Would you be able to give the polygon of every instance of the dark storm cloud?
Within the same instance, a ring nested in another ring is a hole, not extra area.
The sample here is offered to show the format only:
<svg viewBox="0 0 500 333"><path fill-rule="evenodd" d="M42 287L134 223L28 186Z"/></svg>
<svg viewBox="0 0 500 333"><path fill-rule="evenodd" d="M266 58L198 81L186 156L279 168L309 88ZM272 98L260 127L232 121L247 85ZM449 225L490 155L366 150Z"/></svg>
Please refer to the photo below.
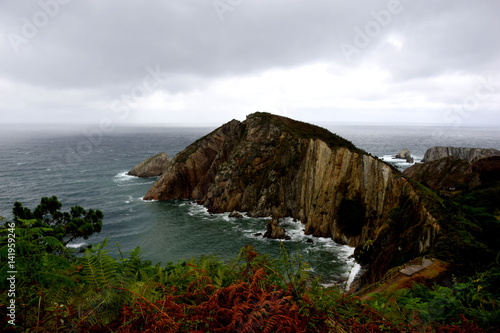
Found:
<svg viewBox="0 0 500 333"><path fill-rule="evenodd" d="M0 45L0 85L4 88L3 97L0 92L0 108L13 100L12 93L22 88L26 103L34 110L47 104L35 91L42 88L53 92L54 108L71 109L74 98L79 92L86 107L107 105L120 95L128 93L156 68L162 73L162 90L171 94L205 91L215 80L250 76L276 69L286 70L317 63L331 64L338 73L349 73L373 67L389 74L388 88L410 81L403 86L425 93L429 83L425 80L459 72L476 76L499 70L500 44L496 42L496 32L500 30L500 1L419 1L401 0L373 1L281 0L267 1L243 0L121 1L117 0L99 1L57 0L23 1L7 0L0 2L0 32L4 37ZM389 93L372 98L385 100L391 98ZM348 55L342 45L348 45L353 52ZM16 107L23 109L22 103L16 103ZM368 92L359 95L373 97Z"/></svg>
<svg viewBox="0 0 500 333"><path fill-rule="evenodd" d="M185 73L207 76L232 75L278 67L294 66L318 60L344 62L337 46L341 38L349 38L353 23L348 18L358 16L359 6L346 2L335 3L330 1L307 2L303 1L283 1L267 2L243 1L231 11L224 11L222 20L213 1L199 1L139 2L133 1L73 1L61 6L56 16L27 43L17 45L18 51L3 49L4 60L0 68L10 78L39 84L75 86L116 83L136 79L144 74L145 67L159 64L164 71L170 74ZM21 32L23 16L31 20L40 7L9 3L10 17L8 29L12 32ZM367 12L378 5L374 2L362 10ZM378 1L379 7L385 2Z"/></svg>

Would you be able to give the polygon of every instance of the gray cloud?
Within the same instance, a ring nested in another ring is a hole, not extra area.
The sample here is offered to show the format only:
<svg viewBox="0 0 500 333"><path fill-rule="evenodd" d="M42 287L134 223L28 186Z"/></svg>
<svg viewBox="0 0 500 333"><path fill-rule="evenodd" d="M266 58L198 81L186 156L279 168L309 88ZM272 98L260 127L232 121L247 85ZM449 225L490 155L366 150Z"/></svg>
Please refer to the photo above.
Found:
<svg viewBox="0 0 500 333"><path fill-rule="evenodd" d="M6 0L0 3L0 32L4 38L0 45L0 80L4 89L0 94L0 107L7 113L9 106L25 114L36 111L65 110L54 115L81 113L84 108L103 111L120 96L129 96L148 74L147 68L160 68L164 79L161 88L146 92L152 95L158 90L168 94L167 98L181 94L230 94L226 91L209 91L216 81L228 79L254 77L273 70L285 71L312 64L325 63L337 67L339 80L350 72L376 68L388 75L385 92L360 91L360 100L390 101L394 92L425 95L429 99L446 103L462 100L478 83L474 79L500 70L500 44L495 41L496 32L500 30L500 3L496 1L414 1L406 0L370 1L284 0L262 1L195 0L171 1L96 1L44 0L28 2ZM461 92L455 95L446 90L447 82L435 79L444 76L455 77L458 73L472 80L460 87ZM386 25L379 23L379 31L365 30L376 22L376 16L387 12L391 7L399 10L391 15ZM372 35L367 44L356 48L356 30ZM355 46L357 51L347 60L340 46L342 42ZM23 101L16 101L12 93L21 89ZM499 86L491 94L490 99L498 100ZM213 100L223 109L225 102L217 96ZM288 87L292 82L282 82L283 87ZM204 101L211 101L210 96L204 96ZM39 95L49 93L49 99ZM226 4L220 8L213 4ZM34 24L35 30L26 27Z"/></svg>

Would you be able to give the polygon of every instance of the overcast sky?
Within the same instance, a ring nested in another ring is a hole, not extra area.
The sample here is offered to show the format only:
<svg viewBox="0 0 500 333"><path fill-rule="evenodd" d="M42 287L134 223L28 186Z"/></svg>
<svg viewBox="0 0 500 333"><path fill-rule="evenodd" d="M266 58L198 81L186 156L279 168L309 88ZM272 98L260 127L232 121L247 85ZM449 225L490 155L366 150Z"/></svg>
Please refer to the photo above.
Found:
<svg viewBox="0 0 500 333"><path fill-rule="evenodd" d="M254 111L266 111L312 122L366 122L468 124L500 124L500 1L430 1L393 0L375 1L289 0L175 0L164 1L114 0L0 0L0 122L95 123L222 123L234 118L241 119Z"/></svg>

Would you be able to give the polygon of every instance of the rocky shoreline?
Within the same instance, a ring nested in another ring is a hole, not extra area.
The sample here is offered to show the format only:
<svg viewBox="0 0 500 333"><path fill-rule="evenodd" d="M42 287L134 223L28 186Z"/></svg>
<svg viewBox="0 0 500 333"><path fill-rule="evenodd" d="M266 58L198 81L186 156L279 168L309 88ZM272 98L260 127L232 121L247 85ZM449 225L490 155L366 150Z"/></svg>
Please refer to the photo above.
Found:
<svg viewBox="0 0 500 333"><path fill-rule="evenodd" d="M233 218L241 218L240 210L253 217L270 217L264 237L287 240L286 232L279 224L279 218L289 217L302 221L306 235L329 237L338 243L355 247L355 259L363 266L363 273L358 282L360 286L378 281L390 269L419 257L435 253L436 247L443 235L443 227L451 216L442 198L420 183L437 190L454 189L460 184L470 187L478 186L483 179L497 179L500 168L500 152L492 149L441 147L430 147L424 156L425 163L416 163L402 173L394 167L356 147L350 142L320 127L267 113L258 112L248 116L244 122L232 120L195 142L171 159L165 154L159 154L139 164L129 174L160 177L144 196L144 200L162 200L191 199L204 206L212 213L230 212ZM403 149L397 156L413 164L414 159L408 149Z"/></svg>
<svg viewBox="0 0 500 333"><path fill-rule="evenodd" d="M195 142L166 163L160 177L144 197L148 200L193 199L213 213L239 211L246 211L251 216L271 216L276 219L288 216L303 221L306 234L323 237L330 237L338 243L356 247L356 254L359 262L372 268L365 272L366 282L373 282L401 260L410 260L429 251L440 236L439 217L431 213L433 203L420 194L421 190L394 168L356 147L350 142L320 127L267 113L253 113L242 122L235 120L231 121ZM402 228L389 228L389 223L401 224Z"/></svg>

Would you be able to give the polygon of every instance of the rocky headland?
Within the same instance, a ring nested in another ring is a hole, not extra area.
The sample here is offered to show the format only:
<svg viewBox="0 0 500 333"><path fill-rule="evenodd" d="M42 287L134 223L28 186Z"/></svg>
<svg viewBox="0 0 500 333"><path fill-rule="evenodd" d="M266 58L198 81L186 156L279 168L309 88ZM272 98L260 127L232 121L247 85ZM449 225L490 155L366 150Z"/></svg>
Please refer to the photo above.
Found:
<svg viewBox="0 0 500 333"><path fill-rule="evenodd" d="M169 156L165 153L160 153L140 163L131 169L127 174L132 176L143 177L157 177L162 175L166 167L170 161Z"/></svg>
<svg viewBox="0 0 500 333"><path fill-rule="evenodd" d="M416 164L404 170L404 174L425 185L435 190L444 191L452 191L473 189L487 182L500 179L500 151L495 149L471 148L449 147L438 146L429 148L426 152L422 163Z"/></svg>
<svg viewBox="0 0 500 333"><path fill-rule="evenodd" d="M456 147L446 146L435 146L428 149L427 150L421 162L429 162L450 156L454 156L460 159L467 160L468 162L472 162L479 159L484 157L491 156L500 155L500 151L495 149L475 148Z"/></svg>
<svg viewBox="0 0 500 333"><path fill-rule="evenodd" d="M306 234L331 238L340 243L356 247L357 260L368 269L360 281L370 283L382 277L387 270L414 258L431 252L441 234L440 219L440 200L434 193L404 176L395 168L357 148L350 142L322 128L287 118L259 112L250 115L243 121L232 120L192 144L169 161L163 170L163 174L146 194L144 200L192 199L207 207L211 213L245 211L250 216L271 216L276 219L287 216L299 219L304 225ZM278 226L271 223L268 229L272 235L273 230L280 231Z"/></svg>

